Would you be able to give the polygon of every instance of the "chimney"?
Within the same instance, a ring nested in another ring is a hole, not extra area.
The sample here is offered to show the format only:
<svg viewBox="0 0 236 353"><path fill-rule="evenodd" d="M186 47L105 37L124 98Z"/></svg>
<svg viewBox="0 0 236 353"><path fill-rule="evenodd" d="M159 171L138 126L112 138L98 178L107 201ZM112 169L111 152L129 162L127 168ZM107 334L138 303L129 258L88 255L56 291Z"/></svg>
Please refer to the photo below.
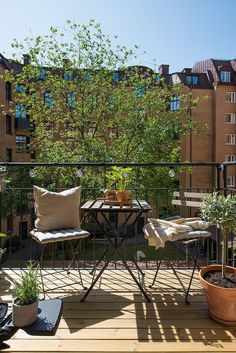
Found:
<svg viewBox="0 0 236 353"><path fill-rule="evenodd" d="M31 60L31 58L29 54L23 54L23 64L25 65L29 65Z"/></svg>
<svg viewBox="0 0 236 353"><path fill-rule="evenodd" d="M182 72L187 74L191 74L192 70L192 68L184 68L182 71Z"/></svg>
<svg viewBox="0 0 236 353"><path fill-rule="evenodd" d="M169 65L163 64L161 64L158 69L158 72L161 74L169 74Z"/></svg>

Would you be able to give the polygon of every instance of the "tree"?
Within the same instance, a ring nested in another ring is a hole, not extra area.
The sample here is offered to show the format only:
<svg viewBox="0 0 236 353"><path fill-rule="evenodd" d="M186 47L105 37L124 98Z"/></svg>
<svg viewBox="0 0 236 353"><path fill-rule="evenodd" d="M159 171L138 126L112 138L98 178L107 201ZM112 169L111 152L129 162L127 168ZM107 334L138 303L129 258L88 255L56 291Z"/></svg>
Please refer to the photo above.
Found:
<svg viewBox="0 0 236 353"><path fill-rule="evenodd" d="M19 73L9 71L5 78L15 86L16 102L35 124L31 146L36 152L36 161L77 162L83 161L90 162L177 162L180 158L180 139L183 134L196 131L198 127L189 114L191 108L196 104L188 94L184 94L181 85L173 85L170 90L165 79L148 68L140 67L128 67L127 63L135 54L136 46L133 51L113 42L118 40L103 34L100 25L91 20L87 25L81 25L68 21L62 32L52 26L48 35L44 37L26 38L23 44L15 40L12 45L15 51L14 60L19 60L23 53L27 53L30 59L28 64L23 66ZM155 186L166 181L167 171L147 170L133 171L133 185ZM97 171L84 174L83 181L92 186L104 182ZM50 170L49 180L52 175L58 180L64 177L64 182L73 176L58 169L54 173Z"/></svg>

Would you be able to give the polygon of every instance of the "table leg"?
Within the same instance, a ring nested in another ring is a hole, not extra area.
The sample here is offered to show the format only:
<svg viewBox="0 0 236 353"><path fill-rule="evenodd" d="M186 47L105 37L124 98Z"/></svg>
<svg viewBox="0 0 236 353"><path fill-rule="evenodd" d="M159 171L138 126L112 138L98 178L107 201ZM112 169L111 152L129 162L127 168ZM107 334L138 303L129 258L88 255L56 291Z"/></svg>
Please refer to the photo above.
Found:
<svg viewBox="0 0 236 353"><path fill-rule="evenodd" d="M147 301L147 302L151 302L151 300L149 296L148 296L146 292L137 279L129 267L124 259L123 259L118 250L117 249L117 253L120 259L125 267L129 273L144 296Z"/></svg>

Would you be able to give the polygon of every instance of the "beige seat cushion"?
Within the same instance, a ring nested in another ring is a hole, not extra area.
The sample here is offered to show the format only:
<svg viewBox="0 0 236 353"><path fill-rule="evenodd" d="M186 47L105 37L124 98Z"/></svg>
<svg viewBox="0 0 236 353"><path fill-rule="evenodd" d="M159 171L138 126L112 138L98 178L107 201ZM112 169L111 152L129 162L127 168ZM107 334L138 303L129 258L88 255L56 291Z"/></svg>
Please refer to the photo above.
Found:
<svg viewBox="0 0 236 353"><path fill-rule="evenodd" d="M35 205L35 211L37 218L35 222L35 227L36 231L42 232L60 229L76 228L80 228L80 206L81 186L66 190L58 193L49 191L40 187L34 186L33 189L34 193Z"/></svg>

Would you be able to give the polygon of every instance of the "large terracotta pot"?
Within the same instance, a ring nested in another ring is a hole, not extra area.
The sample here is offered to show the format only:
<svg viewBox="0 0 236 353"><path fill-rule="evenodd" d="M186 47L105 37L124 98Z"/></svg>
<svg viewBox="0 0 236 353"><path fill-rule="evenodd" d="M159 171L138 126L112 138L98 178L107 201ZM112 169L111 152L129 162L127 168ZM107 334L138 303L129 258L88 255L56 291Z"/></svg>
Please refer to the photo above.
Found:
<svg viewBox="0 0 236 353"><path fill-rule="evenodd" d="M211 317L216 321L228 326L236 326L236 288L224 288L208 283L203 277L206 272L218 270L221 271L223 266L219 265L211 265L207 266L200 270L199 276L200 282L205 292L206 297L208 305L208 312ZM232 273L236 273L236 268L231 267L226 265L226 271Z"/></svg>
<svg viewBox="0 0 236 353"><path fill-rule="evenodd" d="M16 304L16 298L13 303L13 307L12 318L14 326L19 327L23 327L28 326L35 322L37 320L38 308L38 300L37 300L31 304L21 306Z"/></svg>

